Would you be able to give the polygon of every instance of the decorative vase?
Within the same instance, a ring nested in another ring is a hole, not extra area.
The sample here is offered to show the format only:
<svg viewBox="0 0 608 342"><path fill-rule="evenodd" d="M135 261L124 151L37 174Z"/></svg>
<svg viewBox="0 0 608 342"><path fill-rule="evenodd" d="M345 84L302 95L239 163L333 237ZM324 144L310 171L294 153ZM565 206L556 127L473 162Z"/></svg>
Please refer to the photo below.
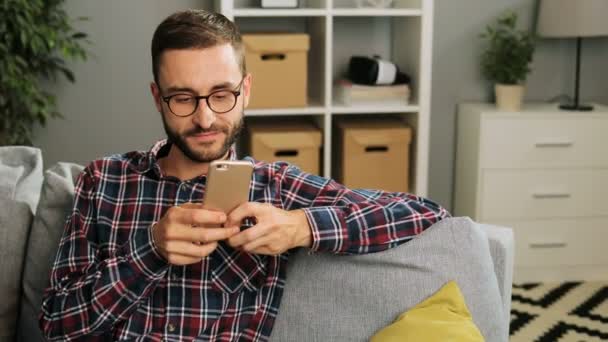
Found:
<svg viewBox="0 0 608 342"><path fill-rule="evenodd" d="M508 111L519 111L521 107L523 97L524 89L525 89L523 85L515 85L499 84L495 84L495 90L496 104L498 109Z"/></svg>

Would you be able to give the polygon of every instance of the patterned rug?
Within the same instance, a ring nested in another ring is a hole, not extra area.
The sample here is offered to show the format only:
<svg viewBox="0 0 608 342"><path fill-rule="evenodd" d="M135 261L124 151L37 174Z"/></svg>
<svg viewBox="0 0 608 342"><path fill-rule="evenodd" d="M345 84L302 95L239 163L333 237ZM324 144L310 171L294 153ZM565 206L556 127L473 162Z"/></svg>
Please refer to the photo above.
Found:
<svg viewBox="0 0 608 342"><path fill-rule="evenodd" d="M523 284L513 286L510 333L512 342L576 342L583 341L587 342L608 341L608 282L567 282L565 283L557 283Z"/></svg>

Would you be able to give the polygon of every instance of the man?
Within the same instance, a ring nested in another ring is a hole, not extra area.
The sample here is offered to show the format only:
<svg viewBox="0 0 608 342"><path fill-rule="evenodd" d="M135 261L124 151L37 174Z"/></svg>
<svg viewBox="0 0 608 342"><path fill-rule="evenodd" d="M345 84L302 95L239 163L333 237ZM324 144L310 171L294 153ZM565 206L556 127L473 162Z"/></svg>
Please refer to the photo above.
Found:
<svg viewBox="0 0 608 342"><path fill-rule="evenodd" d="M204 210L199 204L204 196L207 170L211 160L236 158L233 145L243 125L243 112L249 100L253 77L246 72L243 46L236 26L220 14L191 10L174 14L163 21L156 30L152 41L153 81L150 87L155 103L164 123L167 139L157 142L149 152L132 152L96 160L87 166L77 181L74 208L66 224L52 272L50 286L45 293L40 319L41 327L49 340L134 340L138 341L245 340L263 341L269 338L279 308L290 250L297 247L309 248L313 252L349 254L377 252L402 244L449 214L435 203L413 195L369 190L350 190L332 180L304 173L288 163L255 163L251 194L253 201L226 213ZM254 218L254 224L240 231L244 218Z"/></svg>

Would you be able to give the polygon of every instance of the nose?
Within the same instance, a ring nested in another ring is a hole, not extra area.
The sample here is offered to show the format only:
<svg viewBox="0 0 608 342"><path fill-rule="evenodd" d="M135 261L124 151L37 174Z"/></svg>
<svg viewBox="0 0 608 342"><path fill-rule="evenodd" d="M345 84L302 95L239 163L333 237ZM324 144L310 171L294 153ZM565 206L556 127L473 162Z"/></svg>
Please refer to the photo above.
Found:
<svg viewBox="0 0 608 342"><path fill-rule="evenodd" d="M215 121L216 119L215 113L210 109L208 105L204 99L200 99L199 105L196 111L193 116L193 122L199 126L204 129L209 129Z"/></svg>

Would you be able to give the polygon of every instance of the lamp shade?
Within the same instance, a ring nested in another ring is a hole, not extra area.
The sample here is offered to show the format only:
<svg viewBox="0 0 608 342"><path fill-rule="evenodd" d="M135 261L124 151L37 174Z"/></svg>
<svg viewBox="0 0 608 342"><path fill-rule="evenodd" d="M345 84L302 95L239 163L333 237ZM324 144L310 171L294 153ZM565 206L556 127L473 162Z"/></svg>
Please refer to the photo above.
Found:
<svg viewBox="0 0 608 342"><path fill-rule="evenodd" d="M540 4L538 16L537 31L539 36L552 38L608 36L608 0L540 0Z"/></svg>

